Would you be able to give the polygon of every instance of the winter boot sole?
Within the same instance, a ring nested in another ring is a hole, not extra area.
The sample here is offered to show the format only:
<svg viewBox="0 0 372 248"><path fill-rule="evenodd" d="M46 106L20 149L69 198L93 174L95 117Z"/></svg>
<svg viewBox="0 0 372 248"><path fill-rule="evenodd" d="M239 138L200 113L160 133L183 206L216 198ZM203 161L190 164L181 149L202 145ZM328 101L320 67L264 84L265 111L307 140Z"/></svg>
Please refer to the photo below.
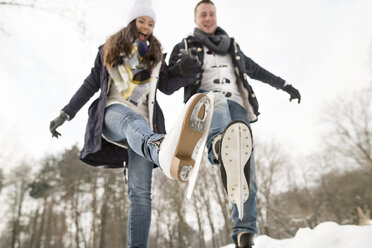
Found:
<svg viewBox="0 0 372 248"><path fill-rule="evenodd" d="M252 136L250 128L242 121L234 121L227 126L222 136L220 150L221 172L222 180L226 191L230 200L237 205L239 213L239 218L242 219L243 215L243 205L249 196L249 184L250 170L249 161L251 156L253 144L252 141Z"/></svg>
<svg viewBox="0 0 372 248"><path fill-rule="evenodd" d="M189 100L193 100L189 105L184 116L182 127L174 155L171 163L170 170L170 176L180 181L184 182L188 181L191 172L195 164L195 160L191 158L195 147L199 141L203 136L207 134L207 130L209 130L210 120L209 116L213 114L210 108L211 103L209 99L206 94L198 94L193 98Z"/></svg>

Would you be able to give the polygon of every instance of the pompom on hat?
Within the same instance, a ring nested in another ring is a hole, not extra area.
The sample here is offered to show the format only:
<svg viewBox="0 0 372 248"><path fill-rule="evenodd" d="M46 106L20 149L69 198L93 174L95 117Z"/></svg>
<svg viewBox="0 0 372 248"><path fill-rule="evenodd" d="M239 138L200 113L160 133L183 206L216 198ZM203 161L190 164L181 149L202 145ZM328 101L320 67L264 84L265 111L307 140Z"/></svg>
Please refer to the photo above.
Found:
<svg viewBox="0 0 372 248"><path fill-rule="evenodd" d="M152 7L152 1L150 0L135 0L131 11L130 11L128 16L127 23L128 24L137 18L141 16L147 16L152 18L155 24L156 20L156 18L155 13Z"/></svg>

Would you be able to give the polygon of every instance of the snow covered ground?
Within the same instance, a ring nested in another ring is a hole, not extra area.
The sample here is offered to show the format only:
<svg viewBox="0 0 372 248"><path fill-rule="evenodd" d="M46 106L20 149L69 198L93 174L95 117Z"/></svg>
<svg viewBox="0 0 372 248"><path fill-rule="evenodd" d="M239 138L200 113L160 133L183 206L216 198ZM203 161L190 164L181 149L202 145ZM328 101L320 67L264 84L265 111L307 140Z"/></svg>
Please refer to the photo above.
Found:
<svg viewBox="0 0 372 248"><path fill-rule="evenodd" d="M339 225L334 222L325 222L320 224L313 229L307 228L302 228L298 230L294 238L279 240L271 238L265 235L258 236L255 240L255 244L254 248L372 248L372 225L365 226L347 225ZM235 248L233 244L226 246L222 248Z"/></svg>

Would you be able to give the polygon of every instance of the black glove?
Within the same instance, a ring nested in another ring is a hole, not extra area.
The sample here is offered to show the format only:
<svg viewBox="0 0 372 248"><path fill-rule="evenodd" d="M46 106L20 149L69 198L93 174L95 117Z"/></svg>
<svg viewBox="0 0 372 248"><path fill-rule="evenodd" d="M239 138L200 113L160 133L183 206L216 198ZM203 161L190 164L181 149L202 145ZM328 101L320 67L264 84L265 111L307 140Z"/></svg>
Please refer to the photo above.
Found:
<svg viewBox="0 0 372 248"><path fill-rule="evenodd" d="M62 135L56 130L56 129L64 123L69 117L66 113L62 112L61 111L60 115L50 122L50 124L49 129L52 134L52 137L56 137L57 138Z"/></svg>
<svg viewBox="0 0 372 248"><path fill-rule="evenodd" d="M202 68L198 60L195 58L188 55L183 55L177 62L177 64L180 74L184 76L192 76L197 74L203 72Z"/></svg>
<svg viewBox="0 0 372 248"><path fill-rule="evenodd" d="M199 73L203 72L201 65L201 64L198 59L197 52L196 48L192 48L187 50L184 49L180 49L178 56L179 56L179 60L177 62L177 67L180 74L184 76L195 76Z"/></svg>
<svg viewBox="0 0 372 248"><path fill-rule="evenodd" d="M301 99L301 96L298 90L291 85L289 84L286 85L281 89L286 92L290 95L290 99L289 100L291 101L295 99L298 99L298 103L300 103Z"/></svg>

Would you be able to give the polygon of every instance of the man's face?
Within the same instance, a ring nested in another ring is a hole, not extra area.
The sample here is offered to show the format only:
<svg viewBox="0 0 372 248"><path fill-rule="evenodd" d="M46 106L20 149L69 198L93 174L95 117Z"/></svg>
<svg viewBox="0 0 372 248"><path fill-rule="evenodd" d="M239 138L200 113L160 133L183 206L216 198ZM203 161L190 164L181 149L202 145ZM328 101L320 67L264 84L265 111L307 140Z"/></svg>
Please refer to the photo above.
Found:
<svg viewBox="0 0 372 248"><path fill-rule="evenodd" d="M198 29L205 33L210 35L214 33L217 27L216 14L216 10L214 5L210 4L202 3L196 8L195 17L194 21Z"/></svg>

